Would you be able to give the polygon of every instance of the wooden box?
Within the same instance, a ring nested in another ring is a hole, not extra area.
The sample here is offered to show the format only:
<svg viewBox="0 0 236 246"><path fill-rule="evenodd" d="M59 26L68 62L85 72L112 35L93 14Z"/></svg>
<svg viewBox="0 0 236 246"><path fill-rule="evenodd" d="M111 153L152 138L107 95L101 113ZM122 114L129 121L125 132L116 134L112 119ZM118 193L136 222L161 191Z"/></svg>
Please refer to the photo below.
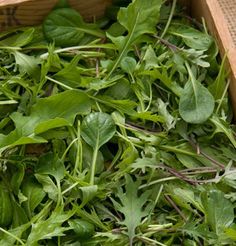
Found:
<svg viewBox="0 0 236 246"><path fill-rule="evenodd" d="M211 33L217 40L222 57L226 52L228 65L231 71L230 80L231 78L230 89L229 87L232 104L234 110L234 114L236 117L236 0L178 0L183 4L184 4L192 17L200 20L204 18L208 28ZM39 24L53 7L57 4L58 0L0 0L0 30L4 30L8 28L23 25L23 26ZM69 0L69 4L80 12L86 20L93 20L94 17L98 18L102 16L107 6L111 4L112 0Z"/></svg>

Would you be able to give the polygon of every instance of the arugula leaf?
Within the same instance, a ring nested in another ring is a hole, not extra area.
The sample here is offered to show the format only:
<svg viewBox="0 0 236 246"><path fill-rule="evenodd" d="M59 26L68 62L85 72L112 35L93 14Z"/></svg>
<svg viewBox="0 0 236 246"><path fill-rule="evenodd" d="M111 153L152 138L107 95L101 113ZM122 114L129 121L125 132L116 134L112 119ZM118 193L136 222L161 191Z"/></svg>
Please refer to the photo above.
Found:
<svg viewBox="0 0 236 246"><path fill-rule="evenodd" d="M159 16L160 12L160 9L162 2L161 0L151 0L149 1L135 0L126 8L121 8L118 14L117 18L119 23L124 27L125 27L128 32L127 36L114 37L107 33L108 38L112 40L112 41L117 47L119 51L119 55L116 59L107 77L108 79L114 71L120 64L122 60L127 54L129 50L132 45L138 38L144 34L149 33L155 34L156 30L155 27L158 21ZM149 7L152 6L152 8Z"/></svg>

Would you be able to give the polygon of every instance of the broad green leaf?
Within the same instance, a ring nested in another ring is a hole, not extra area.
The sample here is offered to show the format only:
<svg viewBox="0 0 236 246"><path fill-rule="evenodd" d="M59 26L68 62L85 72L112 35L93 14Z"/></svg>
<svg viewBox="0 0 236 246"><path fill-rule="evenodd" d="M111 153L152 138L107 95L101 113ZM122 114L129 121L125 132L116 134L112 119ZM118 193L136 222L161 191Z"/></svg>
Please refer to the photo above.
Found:
<svg viewBox="0 0 236 246"><path fill-rule="evenodd" d="M184 88L180 97L179 106L179 112L181 116L186 122L195 124L199 124L205 122L211 115L213 113L214 107L215 102L213 97L207 88L206 88L199 82L195 79L193 75L189 66L187 66L189 73L190 77L188 82L186 83Z"/></svg>
<svg viewBox="0 0 236 246"><path fill-rule="evenodd" d="M0 41L0 46L20 47L27 45L33 38L33 33L34 35L35 28L29 27L31 28L26 28L25 30L19 31L21 32L14 34L16 35L11 35L11 36Z"/></svg>
<svg viewBox="0 0 236 246"><path fill-rule="evenodd" d="M58 189L57 187L52 180L48 175L40 174L35 174L35 176L39 183L43 186L43 190L47 193L50 199L54 201L57 201L58 193Z"/></svg>
<svg viewBox="0 0 236 246"><path fill-rule="evenodd" d="M91 147L96 148L100 148L100 147L111 139L115 133L116 129L115 124L111 116L105 113L99 112L95 112L97 113L92 113L85 117L82 123L81 128L81 135L87 144L88 143Z"/></svg>
<svg viewBox="0 0 236 246"><path fill-rule="evenodd" d="M41 202L45 196L46 194L43 189L41 185L34 179L32 177L30 178L29 178L25 181L24 182L22 186L22 192L27 198L27 199L24 203L23 201L23 206L24 206L27 212L29 218L31 218L33 213L35 209Z"/></svg>
<svg viewBox="0 0 236 246"><path fill-rule="evenodd" d="M45 154L40 157L38 162L35 167L35 171L37 174L52 175L55 179L60 180L64 177L65 173L65 169L64 164L58 157L56 154L52 153L48 153L46 154Z"/></svg>
<svg viewBox="0 0 236 246"><path fill-rule="evenodd" d="M14 51L13 55L14 53L16 63L19 67L20 72L22 73L26 73L31 76L32 76L36 79L39 79L40 70L39 69L39 61L36 57L27 55L18 51Z"/></svg>
<svg viewBox="0 0 236 246"><path fill-rule="evenodd" d="M129 74L132 74L134 71L136 67L137 63L135 59L131 57L127 57L129 56L125 57L121 60L121 64L120 64L123 71Z"/></svg>
<svg viewBox="0 0 236 246"><path fill-rule="evenodd" d="M170 33L174 35L178 36L182 38L186 45L194 49L207 50L211 45L213 41L213 40L209 35L195 29L191 27L184 25L174 25L167 31Z"/></svg>
<svg viewBox="0 0 236 246"><path fill-rule="evenodd" d="M100 38L104 37L102 31L98 30L95 25L85 23L82 18L80 14L75 10L71 8L60 8L51 12L45 19L43 24L43 28L44 34L49 41L53 41L58 46L74 46L79 44L79 43L86 34L92 35Z"/></svg>
<svg viewBox="0 0 236 246"><path fill-rule="evenodd" d="M206 222L217 235L219 235L223 233L226 228L230 228L228 227L233 223L234 219L234 207L232 203L224 197L224 193L223 192L219 190L211 189L211 190L203 192L201 195L201 200L204 210L203 209L205 216Z"/></svg>
<svg viewBox="0 0 236 246"><path fill-rule="evenodd" d="M64 84L73 88L77 88L80 84L80 77L81 69L78 68L77 65L80 58L81 58L80 55L78 55L74 57L70 63L64 65L66 66L54 75L53 74L53 78L57 80L62 82Z"/></svg>
<svg viewBox="0 0 236 246"><path fill-rule="evenodd" d="M118 197L120 201L118 202L113 199L112 200L113 203L116 209L124 215L125 219L122 221L120 221L120 224L126 226L128 231L127 234L129 238L130 244L130 246L133 244L133 240L136 234L135 230L141 223L143 217L149 214L148 206L145 207L146 204L150 195L150 191L147 191L143 192L141 196L138 196L138 189L140 185L140 181L139 180L135 182L132 179L129 175L125 176L126 183L125 188L125 193L124 190L123 192L121 187L116 188L118 189L117 197Z"/></svg>

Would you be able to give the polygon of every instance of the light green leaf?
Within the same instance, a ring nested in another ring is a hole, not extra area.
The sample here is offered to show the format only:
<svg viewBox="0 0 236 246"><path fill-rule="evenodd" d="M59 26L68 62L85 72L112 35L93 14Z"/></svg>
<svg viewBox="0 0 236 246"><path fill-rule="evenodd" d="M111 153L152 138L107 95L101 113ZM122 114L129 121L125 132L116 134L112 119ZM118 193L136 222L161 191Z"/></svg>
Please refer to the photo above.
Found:
<svg viewBox="0 0 236 246"><path fill-rule="evenodd" d="M173 25L173 26L169 28L168 32L174 35L178 36L182 38L186 45L194 49L207 50L211 45L213 41L213 40L209 35L195 29L191 27L184 25Z"/></svg>
<svg viewBox="0 0 236 246"><path fill-rule="evenodd" d="M46 239L50 239L53 237L62 236L66 235L63 233L69 229L70 228L64 227L61 225L70 218L74 213L74 211L71 211L66 213L62 211L53 211L51 215L48 219L39 221L34 224L32 224L32 229L27 239L26 244L28 246L37 246L38 244L37 242L40 240Z"/></svg>
<svg viewBox="0 0 236 246"><path fill-rule="evenodd" d="M123 71L129 74L132 74L134 71L136 67L137 63L135 59L131 57L127 57L129 56L125 57L121 60L121 64L120 64Z"/></svg>
<svg viewBox="0 0 236 246"><path fill-rule="evenodd" d="M118 187L118 191L117 196L119 198L120 202L116 202L113 198L112 201L116 209L124 215L125 219L119 223L126 226L128 231L127 234L129 237L130 245L132 245L135 234L136 236L135 230L141 223L143 217L145 217L149 212L148 207L144 208L144 207L147 202L147 200L150 195L150 191L146 191L140 196L138 196L138 189L140 185L140 181L139 180L134 182L130 176L126 174L125 179L126 179L125 192L123 192L121 187Z"/></svg>
<svg viewBox="0 0 236 246"><path fill-rule="evenodd" d="M214 108L214 104L215 102L213 97L207 88L206 88L199 82L195 79L188 65L187 67L190 77L189 81L186 83L183 91L180 97L179 108L179 112L181 116L186 122L195 124L199 124L204 122L210 117L213 112Z"/></svg>
<svg viewBox="0 0 236 246"><path fill-rule="evenodd" d="M97 193L98 189L98 186L96 185L91 185L93 186L88 186L80 187L80 190L82 194L82 199L81 197L82 203L81 202L80 207L84 207L90 200L94 198Z"/></svg>
<svg viewBox="0 0 236 246"><path fill-rule="evenodd" d="M18 51L14 51L13 53L15 57L16 63L19 67L20 72L23 73L27 73L27 74L32 76L37 79L39 79L40 72L39 67L39 60L33 56L30 56L25 54Z"/></svg>
<svg viewBox="0 0 236 246"><path fill-rule="evenodd" d="M204 211L206 222L217 235L219 235L223 233L225 229L229 227L233 222L234 220L234 207L232 203L224 197L224 193L223 192L219 190L211 189L211 190L203 192L201 195L201 200L204 210Z"/></svg>
<svg viewBox="0 0 236 246"><path fill-rule="evenodd" d="M216 128L214 133L212 134L220 133L224 133L228 138L235 148L236 148L236 141L234 136L234 132L233 131L227 122L220 118L214 115L213 115L210 120L214 124Z"/></svg>
<svg viewBox="0 0 236 246"><path fill-rule="evenodd" d="M43 190L48 194L49 198L53 200L53 201L57 201L58 193L58 189L57 187L52 180L48 175L39 174L35 174L35 176L39 183L43 186Z"/></svg>

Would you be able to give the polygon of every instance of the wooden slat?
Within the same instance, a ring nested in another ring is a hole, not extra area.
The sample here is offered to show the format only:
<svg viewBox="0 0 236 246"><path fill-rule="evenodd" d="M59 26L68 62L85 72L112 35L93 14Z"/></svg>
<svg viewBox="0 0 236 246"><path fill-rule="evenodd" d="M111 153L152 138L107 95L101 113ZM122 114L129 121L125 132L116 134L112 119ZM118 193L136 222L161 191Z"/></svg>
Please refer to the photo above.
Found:
<svg viewBox="0 0 236 246"><path fill-rule="evenodd" d="M230 33L228 25L224 15L218 1L214 0L192 0L192 4L191 8L192 16L200 19L203 17L205 20L208 28L213 36L215 36L222 56L227 52L227 58L228 66L231 71L231 79L229 91L231 96L232 105L234 112L235 117L236 115L236 48L232 37Z"/></svg>
<svg viewBox="0 0 236 246"><path fill-rule="evenodd" d="M0 0L0 30L5 30L11 27L21 26L35 25L40 24L42 21L52 9L56 4L59 0ZM98 19L104 15L105 10L107 6L111 4L112 0L89 0L85 1L81 0L69 0L69 5L78 10L84 18L88 21L93 21L95 17Z"/></svg>

